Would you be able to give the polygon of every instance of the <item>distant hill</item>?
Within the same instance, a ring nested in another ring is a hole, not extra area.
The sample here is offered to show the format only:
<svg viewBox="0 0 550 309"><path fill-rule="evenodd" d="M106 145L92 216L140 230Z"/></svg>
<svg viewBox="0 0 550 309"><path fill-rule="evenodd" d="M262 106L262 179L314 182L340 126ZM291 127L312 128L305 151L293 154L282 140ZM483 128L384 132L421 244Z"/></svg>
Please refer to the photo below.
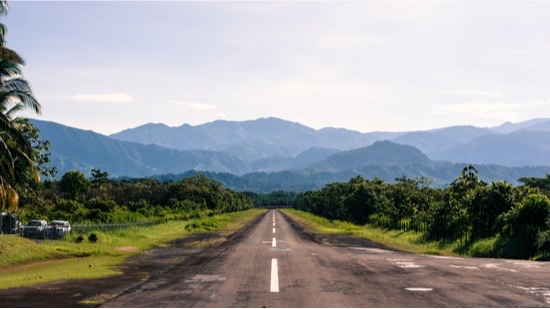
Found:
<svg viewBox="0 0 550 309"><path fill-rule="evenodd" d="M61 175L70 170L79 170L89 175L92 168L98 168L115 177L145 177L200 172L206 172L231 180L233 188L260 190L283 188L294 190L308 190L335 181L346 181L358 175L368 178L378 177L390 181L403 176L412 178L422 176L432 178L436 184L443 185L450 183L459 176L463 166L473 163L480 172L480 177L486 181L501 180L516 183L519 177L542 177L550 172L550 119L540 119L517 124L506 124L493 128L478 128L470 126L457 126L417 132L378 132L364 133L343 129L327 128L316 130L296 123L274 118L263 118L249 121L219 121L197 126L184 125L175 128L160 124L149 124L115 134L111 137L46 121L32 120L33 124L41 130L41 138L50 140L53 165L57 166Z"/></svg>
<svg viewBox="0 0 550 309"><path fill-rule="evenodd" d="M456 126L422 131L400 132L373 132L365 133L339 128L325 128L316 130L300 124L272 117L246 121L226 121L220 120L196 126L184 125L177 127L168 127L162 124L149 124L130 129L111 135L115 139L149 144L153 143L164 147L182 150L213 150L226 153L250 162L257 161L255 165L261 170L274 171L289 167L288 161L280 158L292 158L310 148L323 148L344 151L366 147L378 141L390 140L397 143L416 147L432 160L444 160L458 163L469 162L473 163L502 164L507 166L550 165L550 159L544 156L546 142L542 142L539 132L550 132L550 118L535 119L518 123L507 123L491 128L480 128L472 126ZM492 145L494 140L503 140L499 150L507 158L501 157ZM517 135L521 131L527 132L522 143L514 142L518 135L503 136L513 133ZM525 149L533 150L536 156L520 155Z"/></svg>
<svg viewBox="0 0 550 309"><path fill-rule="evenodd" d="M234 156L212 151L181 151L153 145L144 145L139 143L119 141L97 133L73 128L51 122L41 121L32 119L32 123L40 130L41 139L48 139L52 145L50 151L53 166L57 166L61 175L70 170L78 170L89 174L94 167L108 172L115 177L119 176L142 177L156 174L173 173L179 173L191 170L196 170L233 173L238 175L251 172L250 163Z"/></svg>
<svg viewBox="0 0 550 309"><path fill-rule="evenodd" d="M454 126L445 128L426 131L411 132L404 134L392 139L394 142L413 146L419 149L426 154L431 157L431 154L438 153L458 146L480 136L494 134L495 132L486 128L479 128L471 126Z"/></svg>
<svg viewBox="0 0 550 309"><path fill-rule="evenodd" d="M454 162L464 162L482 164L495 164L507 166L546 165L550 165L550 132L540 131L522 131L524 130L505 134L493 134L480 136L468 142L442 152L434 154L434 158Z"/></svg>
<svg viewBox="0 0 550 309"><path fill-rule="evenodd" d="M325 160L309 167L310 170L315 170L335 172L359 167L369 165L384 165L391 164L396 165L419 164L428 164L430 161L426 155L416 148L408 145L401 145L388 141L379 141L369 146L347 151L336 153Z"/></svg>
<svg viewBox="0 0 550 309"><path fill-rule="evenodd" d="M293 157L312 147L327 148L342 150L347 150L367 146L378 140L396 137L402 133L388 133L378 132L366 134L355 131L344 129L327 128L315 130L301 124L271 117L245 121L230 121L220 120L196 126L184 125L177 127L167 127L162 124L148 124L109 135L114 139L137 142L145 144L153 143L162 146L182 150L213 150L227 152L249 160L265 159L274 154L278 157Z"/></svg>
<svg viewBox="0 0 550 309"><path fill-rule="evenodd" d="M510 133L523 130L526 131L550 131L550 118L537 118L533 119L527 121L516 123L507 122L499 126L491 128L492 131L503 134Z"/></svg>

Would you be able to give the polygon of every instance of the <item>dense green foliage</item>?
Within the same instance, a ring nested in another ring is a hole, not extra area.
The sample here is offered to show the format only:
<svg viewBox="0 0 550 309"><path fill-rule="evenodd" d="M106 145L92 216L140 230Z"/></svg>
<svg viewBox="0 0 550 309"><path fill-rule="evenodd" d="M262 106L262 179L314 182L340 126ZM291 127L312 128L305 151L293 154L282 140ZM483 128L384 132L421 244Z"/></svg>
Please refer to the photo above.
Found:
<svg viewBox="0 0 550 309"><path fill-rule="evenodd" d="M94 169L91 179L86 178L82 172L72 171L65 173L59 181L46 181L35 192L21 199L20 219L24 223L31 219L58 220L68 220L73 223L115 223L155 219L158 220L187 219L200 216L230 212L252 208L252 201L243 194L234 192L224 188L220 182L198 175L175 181L160 182L152 179L109 180L107 173Z"/></svg>
<svg viewBox="0 0 550 309"><path fill-rule="evenodd" d="M244 192L253 202L255 206L268 206L272 207L279 206L291 206L295 204L297 197L298 193L294 192L284 191L276 191L269 193L264 193Z"/></svg>
<svg viewBox="0 0 550 309"><path fill-rule="evenodd" d="M550 198L537 188L526 186L516 186L503 182L494 182L490 185L478 179L476 168L468 165L450 186L444 189L430 187L427 178L410 179L406 177L396 179L395 183L388 183L380 179L368 180L358 176L345 183L332 183L320 190L301 193L296 203L296 208L334 220L348 221L357 224L367 224L388 229L415 230L424 234L426 240L454 241L469 243L492 238L493 247L486 252L485 256L517 258L542 258L547 259L550 255Z"/></svg>

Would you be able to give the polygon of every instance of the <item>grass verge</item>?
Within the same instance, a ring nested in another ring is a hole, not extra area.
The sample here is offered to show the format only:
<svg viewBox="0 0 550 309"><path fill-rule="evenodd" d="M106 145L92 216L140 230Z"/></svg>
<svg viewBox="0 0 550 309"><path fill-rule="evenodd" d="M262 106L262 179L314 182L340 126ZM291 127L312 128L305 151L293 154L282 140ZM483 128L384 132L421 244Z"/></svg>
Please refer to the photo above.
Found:
<svg viewBox="0 0 550 309"><path fill-rule="evenodd" d="M54 281L89 278L96 278L120 274L115 266L123 262L126 258L154 247L162 247L165 243L192 233L211 231L218 231L222 237L221 241L227 236L236 232L265 211L264 209L252 209L250 210L218 215L187 221L174 221L147 227L130 227L115 231L105 232L95 231L97 242L88 242L89 235L82 235L84 239L80 244L76 242L79 235L73 234L63 240L49 241L32 241L19 236L7 235L0 235L0 289L4 289ZM206 246L210 244L205 242L196 246Z"/></svg>
<svg viewBox="0 0 550 309"><path fill-rule="evenodd" d="M282 211L305 228L309 229L321 234L346 234L358 237L366 238L372 241L379 243L396 250L421 254L449 255L452 256L457 256L463 247L459 242L443 242L429 241L425 240L423 234L412 231L407 232L395 230L388 230L371 227L367 225L360 226L345 222L335 220L331 221L325 218L313 215L313 214L293 209L282 209Z"/></svg>

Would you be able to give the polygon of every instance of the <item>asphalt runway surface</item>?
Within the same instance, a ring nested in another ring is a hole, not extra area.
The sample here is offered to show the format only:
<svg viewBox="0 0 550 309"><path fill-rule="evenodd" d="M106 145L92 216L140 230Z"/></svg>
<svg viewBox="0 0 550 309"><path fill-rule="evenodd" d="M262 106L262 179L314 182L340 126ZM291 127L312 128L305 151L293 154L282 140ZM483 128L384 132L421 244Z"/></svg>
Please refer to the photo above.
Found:
<svg viewBox="0 0 550 309"><path fill-rule="evenodd" d="M106 279L78 280L0 291L0 304L5 307L48 307L48 304L32 303L30 297L38 298L40 293L58 298L57 307L83 306L79 301L86 297L105 295L104 307L337 307L550 307L550 263L518 260L468 258L421 255L392 251L369 241L342 236L322 236L306 231L279 211L270 210L226 241L201 250L188 247L189 241L177 241L167 248L155 249L131 259L123 266L124 274ZM65 303L59 302L64 295Z"/></svg>

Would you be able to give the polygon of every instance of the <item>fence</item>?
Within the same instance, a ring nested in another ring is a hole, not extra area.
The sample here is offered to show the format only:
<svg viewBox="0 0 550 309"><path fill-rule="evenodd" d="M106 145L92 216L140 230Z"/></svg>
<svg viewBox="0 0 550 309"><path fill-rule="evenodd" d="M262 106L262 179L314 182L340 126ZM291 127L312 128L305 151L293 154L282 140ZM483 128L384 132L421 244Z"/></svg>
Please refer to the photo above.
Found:
<svg viewBox="0 0 550 309"><path fill-rule="evenodd" d="M151 226L156 224L154 220L149 221L145 221L125 223L113 224L78 224L72 225L72 232L81 234L86 233L92 231L109 231L121 229L134 226Z"/></svg>

